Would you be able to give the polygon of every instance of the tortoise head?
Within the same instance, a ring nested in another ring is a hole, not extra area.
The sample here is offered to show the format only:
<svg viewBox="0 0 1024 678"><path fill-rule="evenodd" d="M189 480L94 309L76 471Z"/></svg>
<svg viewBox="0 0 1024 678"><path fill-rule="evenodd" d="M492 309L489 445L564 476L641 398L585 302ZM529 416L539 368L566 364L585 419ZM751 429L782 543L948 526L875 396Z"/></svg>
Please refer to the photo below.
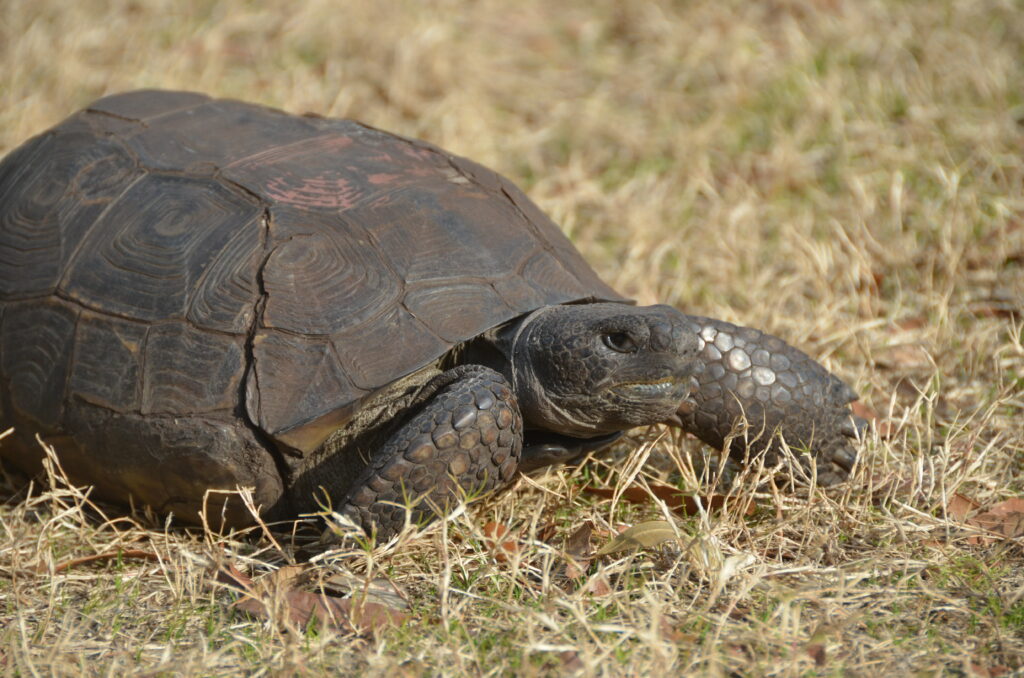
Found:
<svg viewBox="0 0 1024 678"><path fill-rule="evenodd" d="M696 384L691 375L699 349L696 329L679 311L667 306L633 307L615 302L545 307L525 317L506 334L506 355L510 357L511 380L527 425L577 437L590 437L666 420L677 412Z"/></svg>

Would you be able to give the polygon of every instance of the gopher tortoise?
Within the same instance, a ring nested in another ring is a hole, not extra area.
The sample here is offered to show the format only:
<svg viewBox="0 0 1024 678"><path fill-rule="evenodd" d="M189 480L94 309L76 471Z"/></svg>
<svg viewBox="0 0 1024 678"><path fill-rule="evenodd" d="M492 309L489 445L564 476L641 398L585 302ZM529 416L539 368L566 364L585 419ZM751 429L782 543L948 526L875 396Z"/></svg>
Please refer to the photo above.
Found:
<svg viewBox="0 0 1024 678"><path fill-rule="evenodd" d="M383 536L445 508L455 495L472 497L509 484L517 471L576 460L611 443L625 428L672 422L720 449L731 437L733 454L777 453L779 432L793 448L813 453L820 482L840 481L853 465L860 424L848 407L857 394L803 353L771 335L660 306L636 307L600 280L554 223L512 183L488 169L430 145L347 120L292 115L251 104L183 92L137 91L101 99L11 152L0 164L0 422L16 431L0 445L0 454L27 472L39 472L43 452L35 437L52 444L67 475L102 498L145 505L189 523L212 517L228 525L250 525L255 518L232 491L244 486L267 520L289 519L328 503Z"/></svg>

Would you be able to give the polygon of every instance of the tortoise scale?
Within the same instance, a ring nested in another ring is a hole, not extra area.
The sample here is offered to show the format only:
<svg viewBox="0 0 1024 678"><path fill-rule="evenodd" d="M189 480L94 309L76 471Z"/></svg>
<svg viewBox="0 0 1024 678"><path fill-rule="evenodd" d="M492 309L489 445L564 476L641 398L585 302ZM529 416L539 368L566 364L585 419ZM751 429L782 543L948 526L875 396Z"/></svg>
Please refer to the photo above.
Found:
<svg viewBox="0 0 1024 678"><path fill-rule="evenodd" d="M822 482L838 482L854 463L859 423L849 412L856 393L803 353L768 334L660 306L636 307L601 281L555 224L511 182L468 159L352 121L293 115L250 104L185 92L139 91L105 97L13 151L0 164L0 422L16 432L0 445L0 454L28 472L38 471L42 454L34 435L53 444L68 475L107 499L136 502L193 523L204 510L235 526L254 519L238 501L215 493L248 486L267 519L288 519L328 501L384 536L442 509L455 493L489 491L509 484L517 471L580 459L632 426L669 421L720 447L745 417L757 442L749 451L776 452L778 431L792 445L814 449ZM742 435L732 441L733 454L749 452Z"/></svg>

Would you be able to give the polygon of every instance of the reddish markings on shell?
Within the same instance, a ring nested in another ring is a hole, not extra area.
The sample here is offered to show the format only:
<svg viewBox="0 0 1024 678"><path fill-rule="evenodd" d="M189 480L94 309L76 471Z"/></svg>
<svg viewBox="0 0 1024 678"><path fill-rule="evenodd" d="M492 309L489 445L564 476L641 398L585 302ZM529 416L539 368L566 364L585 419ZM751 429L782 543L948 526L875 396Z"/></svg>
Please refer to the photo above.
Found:
<svg viewBox="0 0 1024 678"><path fill-rule="evenodd" d="M332 177L322 175L315 177L284 176L269 180L266 187L267 197L282 203L303 207L310 207L340 209L348 209L355 205L364 193L343 177Z"/></svg>
<svg viewBox="0 0 1024 678"><path fill-rule="evenodd" d="M418 160L424 160L430 158L433 153L431 150L411 144L403 144L401 147L402 152L407 155Z"/></svg>
<svg viewBox="0 0 1024 678"><path fill-rule="evenodd" d="M341 211L378 201L382 192L392 192L404 184L416 184L428 176L436 176L440 169L432 164L411 166L402 153L390 148L395 143L387 137L380 138L354 123L348 123L345 129L271 149L251 156L224 169L224 176L267 198L270 202L308 210Z"/></svg>
<svg viewBox="0 0 1024 678"><path fill-rule="evenodd" d="M287 204L303 207L315 207L333 209L346 209L352 207L364 193L348 179L335 172L325 171L313 176L306 176L290 173L267 179L264 187L268 198ZM287 158L290 150L298 154L312 150L325 156L339 152L353 144L353 138L345 136L332 136L314 140L316 144L311 147L307 140L290 148L276 149L283 158ZM257 156L261 162L270 160L266 152Z"/></svg>

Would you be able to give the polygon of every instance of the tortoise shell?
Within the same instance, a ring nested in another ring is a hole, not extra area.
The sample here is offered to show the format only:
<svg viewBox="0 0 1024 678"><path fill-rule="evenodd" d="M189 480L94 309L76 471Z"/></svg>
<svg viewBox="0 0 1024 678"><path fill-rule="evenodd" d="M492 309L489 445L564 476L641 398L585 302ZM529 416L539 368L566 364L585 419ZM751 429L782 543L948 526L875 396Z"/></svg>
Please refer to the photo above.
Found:
<svg viewBox="0 0 1024 678"><path fill-rule="evenodd" d="M422 142L386 133L353 121L293 115L250 104L184 92L140 91L103 98L12 152L0 164L0 356L6 421L30 421L46 434L60 435L69 403L83 401L110 413L238 419L294 450L308 453L348 420L363 401L389 383L431 364L457 344L543 305L622 298L599 279L555 224L509 181L482 166Z"/></svg>

